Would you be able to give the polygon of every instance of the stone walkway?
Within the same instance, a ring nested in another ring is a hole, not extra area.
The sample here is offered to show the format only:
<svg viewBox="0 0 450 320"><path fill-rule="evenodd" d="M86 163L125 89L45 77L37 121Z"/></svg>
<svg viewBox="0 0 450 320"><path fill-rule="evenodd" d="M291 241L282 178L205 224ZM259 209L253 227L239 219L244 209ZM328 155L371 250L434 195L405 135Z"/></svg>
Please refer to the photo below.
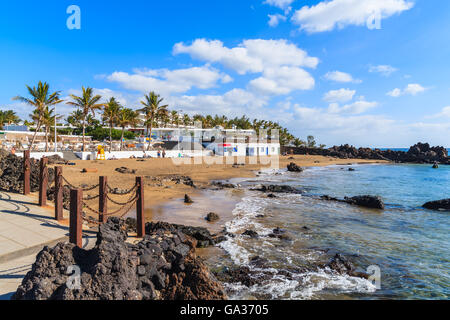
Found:
<svg viewBox="0 0 450 320"><path fill-rule="evenodd" d="M66 240L68 235L68 226L61 225L55 221L51 210L42 208L36 205L35 199L18 194L0 192L0 263L35 253L41 250L44 246Z"/></svg>
<svg viewBox="0 0 450 320"><path fill-rule="evenodd" d="M41 208L36 204L38 199L17 194L8 193L0 191L0 300L7 299L16 291L26 273L31 270L31 266L35 262L36 256L45 246L53 246L60 242L68 241L68 234L69 230L67 220L66 225L60 224L55 221L51 208ZM95 234L83 238L83 247L86 248L92 247L95 242Z"/></svg>

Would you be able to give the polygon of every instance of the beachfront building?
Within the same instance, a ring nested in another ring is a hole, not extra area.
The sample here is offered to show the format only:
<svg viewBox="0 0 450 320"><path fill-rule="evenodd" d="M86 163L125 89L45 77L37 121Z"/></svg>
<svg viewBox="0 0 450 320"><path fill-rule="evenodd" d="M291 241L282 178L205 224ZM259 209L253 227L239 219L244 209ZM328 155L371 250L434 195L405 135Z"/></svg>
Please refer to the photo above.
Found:
<svg viewBox="0 0 450 320"><path fill-rule="evenodd" d="M224 141L218 141L208 144L206 148L207 150L211 150L215 155L222 156L271 156L280 154L280 146L279 142L271 141L245 141L234 139L227 139Z"/></svg>

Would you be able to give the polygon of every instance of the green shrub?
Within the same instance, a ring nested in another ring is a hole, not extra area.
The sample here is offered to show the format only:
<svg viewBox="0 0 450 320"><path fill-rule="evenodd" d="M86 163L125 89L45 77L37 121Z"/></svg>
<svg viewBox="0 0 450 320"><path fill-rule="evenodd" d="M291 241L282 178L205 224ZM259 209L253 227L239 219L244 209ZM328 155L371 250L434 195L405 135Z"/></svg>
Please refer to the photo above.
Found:
<svg viewBox="0 0 450 320"><path fill-rule="evenodd" d="M93 140L103 141L104 140L109 140L109 129L107 128L97 127L95 128L87 128L86 133L86 135L91 136ZM121 130L113 129L112 132L112 139L115 140L120 140L121 138L122 132ZM124 131L124 138L127 139L135 139L136 135L132 132L128 131Z"/></svg>

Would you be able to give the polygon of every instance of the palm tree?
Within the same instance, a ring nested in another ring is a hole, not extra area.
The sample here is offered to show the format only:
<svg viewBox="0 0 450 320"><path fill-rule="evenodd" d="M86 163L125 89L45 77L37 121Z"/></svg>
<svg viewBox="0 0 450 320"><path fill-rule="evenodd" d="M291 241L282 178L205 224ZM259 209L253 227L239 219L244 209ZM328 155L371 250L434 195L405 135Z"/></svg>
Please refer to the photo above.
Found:
<svg viewBox="0 0 450 320"><path fill-rule="evenodd" d="M25 97L19 96L14 97L13 100L17 100L30 105L34 107L37 115L36 124L36 130L33 136L29 149L31 150L35 142L36 136L39 131L40 131L45 114L49 107L63 102L59 97L60 93L59 91L53 93L49 93L49 85L46 83L42 83L40 80L37 87L30 88L32 87L27 86L28 91L31 97L31 99Z"/></svg>
<svg viewBox="0 0 450 320"><path fill-rule="evenodd" d="M191 119L189 115L188 114L184 114L183 117L183 122L184 126L189 126L191 123Z"/></svg>
<svg viewBox="0 0 450 320"><path fill-rule="evenodd" d="M0 109L0 129L4 130L3 129L3 125L6 123L8 126L12 124L17 124L21 121L20 119L13 110L1 111Z"/></svg>
<svg viewBox="0 0 450 320"><path fill-rule="evenodd" d="M125 108L121 108L118 115L117 121L118 125L122 128L120 151L122 151L123 147L124 135L125 129L127 126L131 126L135 127L139 122L139 113L132 110L133 109Z"/></svg>
<svg viewBox="0 0 450 320"><path fill-rule="evenodd" d="M82 87L82 95L79 97L75 95L71 94L70 96L74 101L67 102L67 104L77 107L82 113L82 133L83 139L82 141L83 145L82 150L85 151L85 140L86 120L89 114L92 114L93 117L95 117L95 111L101 109L105 104L98 103L101 99L100 95L93 95L93 89L89 87L88 88Z"/></svg>
<svg viewBox="0 0 450 320"><path fill-rule="evenodd" d="M114 97L112 97L108 102L105 107L103 111L103 114L102 119L104 122L109 124L109 136L110 140L109 151L110 153L112 150L112 130L113 126L117 123L122 106L118 103Z"/></svg>
<svg viewBox="0 0 450 320"><path fill-rule="evenodd" d="M177 111L173 110L172 112L171 110L171 124L177 127L179 127L180 119L179 120L179 115Z"/></svg>
<svg viewBox="0 0 450 320"><path fill-rule="evenodd" d="M147 95L145 97L145 101L141 101L141 104L145 107L137 111L145 113L145 124L150 138L151 140L153 125L154 125L154 121L157 116L163 112L160 110L165 110L169 105L160 105L164 99L152 91ZM150 150L151 143L149 143L147 150Z"/></svg>
<svg viewBox="0 0 450 320"><path fill-rule="evenodd" d="M45 137L45 151L47 152L49 151L48 147L48 143L49 139L48 139L51 127L54 126L55 122L55 116L56 116L56 119L60 119L63 116L57 116L53 114L54 109L48 109L48 107L44 114L42 125L44 127Z"/></svg>

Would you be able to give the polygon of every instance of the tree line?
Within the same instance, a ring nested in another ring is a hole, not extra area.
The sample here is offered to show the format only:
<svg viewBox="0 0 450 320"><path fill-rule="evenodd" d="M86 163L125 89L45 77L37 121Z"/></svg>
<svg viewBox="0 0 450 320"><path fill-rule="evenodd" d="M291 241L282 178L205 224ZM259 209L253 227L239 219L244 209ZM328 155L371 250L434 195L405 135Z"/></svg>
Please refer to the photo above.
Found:
<svg viewBox="0 0 450 320"><path fill-rule="evenodd" d="M105 103L100 95L95 95L93 89L89 87L82 87L81 95L70 94L70 101L65 101L60 98L60 91L51 92L48 84L40 81L36 87L26 86L30 97L17 96L12 99L28 104L34 108L30 116L32 122L24 121L25 126L35 125L36 129L29 147L31 150L35 143L37 133L43 128L45 135L46 151L48 151L48 138L56 116L52 107L58 104L65 103L76 108L66 119L68 124L81 129L82 141L82 151L86 150L85 143L86 129L89 128L90 133L96 130L100 134L101 124L109 126L109 148L111 152L112 139L117 137L117 132L112 128L121 127L121 144L120 148L122 151L124 138L127 134L125 128L130 127L136 127L141 124L145 126L150 137L154 127L166 127L170 124L175 127L184 126L191 126L200 121L203 128L221 126L226 129L240 129L244 130L253 129L259 136L260 130L279 130L280 145L292 144L298 146L317 147L314 137L310 136L304 141L294 136L277 122L255 119L251 120L246 116L231 118L225 116L197 114L191 117L187 114L180 114L174 110L169 110L168 105L163 103L164 99L153 91L143 97L141 109L135 110L122 106L113 96ZM21 122L14 111L0 111L0 129L4 123L15 124ZM101 122L95 116L101 115ZM143 114L144 119L140 120L140 114Z"/></svg>

